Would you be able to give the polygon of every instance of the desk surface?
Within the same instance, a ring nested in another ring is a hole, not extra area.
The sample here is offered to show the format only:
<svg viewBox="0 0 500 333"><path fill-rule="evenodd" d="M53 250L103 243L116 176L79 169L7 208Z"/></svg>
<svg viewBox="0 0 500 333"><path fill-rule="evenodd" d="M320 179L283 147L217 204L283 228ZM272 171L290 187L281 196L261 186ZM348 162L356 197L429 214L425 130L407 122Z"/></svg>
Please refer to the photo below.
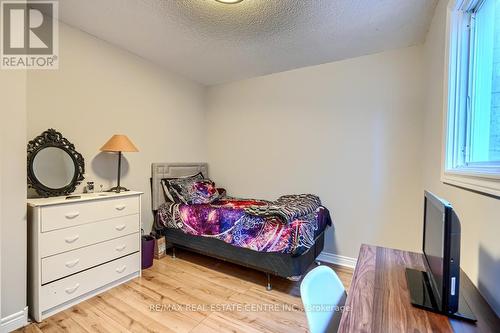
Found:
<svg viewBox="0 0 500 333"><path fill-rule="evenodd" d="M483 298L467 276L462 271L461 278L461 291L467 302L478 319L476 325L454 319L450 319L446 316L419 309L411 305L405 274L405 268L424 270L422 254L367 245L362 245L360 251L356 268L346 302L347 309L342 316L338 332L379 332L383 333L396 332L493 332L500 327L500 320Z"/></svg>

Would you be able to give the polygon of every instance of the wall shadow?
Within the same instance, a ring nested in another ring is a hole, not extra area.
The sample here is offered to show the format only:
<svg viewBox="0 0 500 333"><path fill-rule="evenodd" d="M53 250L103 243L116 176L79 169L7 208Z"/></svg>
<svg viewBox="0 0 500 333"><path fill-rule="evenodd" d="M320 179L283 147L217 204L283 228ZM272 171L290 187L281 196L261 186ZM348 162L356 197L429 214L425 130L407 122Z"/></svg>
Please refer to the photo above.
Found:
<svg viewBox="0 0 500 333"><path fill-rule="evenodd" d="M118 153L101 152L92 158L91 166L92 172L97 176L103 179L111 181L116 181L117 177L118 161ZM126 155L122 155L121 166L121 178L127 175L129 171L129 163L125 156Z"/></svg>
<svg viewBox="0 0 500 333"><path fill-rule="evenodd" d="M500 317L500 289L498 286L500 279L500 258L496 257L496 258L491 254L481 245L479 249L478 272L478 288L480 292L496 313Z"/></svg>
<svg viewBox="0 0 500 333"><path fill-rule="evenodd" d="M325 242L325 250L330 253L334 254L338 254L337 239L337 231L335 227L335 222L333 219L333 215L332 218L332 226L329 228L327 230ZM330 246L326 246L327 243Z"/></svg>

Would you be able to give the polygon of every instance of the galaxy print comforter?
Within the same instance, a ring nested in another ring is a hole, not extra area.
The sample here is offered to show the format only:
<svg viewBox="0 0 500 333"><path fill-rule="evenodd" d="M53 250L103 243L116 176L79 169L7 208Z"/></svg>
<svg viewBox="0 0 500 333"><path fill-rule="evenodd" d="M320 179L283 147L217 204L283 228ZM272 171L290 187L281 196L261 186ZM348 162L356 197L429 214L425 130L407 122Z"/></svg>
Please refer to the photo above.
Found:
<svg viewBox="0 0 500 333"><path fill-rule="evenodd" d="M298 195L296 196L284 196L273 202L264 200L244 199L226 197L210 204L183 204L168 202L162 205L157 212L155 223L155 230L160 231L164 228L180 229L185 233L197 236L210 237L216 238L234 246L241 247L261 252L274 252L300 255L312 246L317 236L332 224L329 211L321 205L318 197L316 201L309 195Z"/></svg>

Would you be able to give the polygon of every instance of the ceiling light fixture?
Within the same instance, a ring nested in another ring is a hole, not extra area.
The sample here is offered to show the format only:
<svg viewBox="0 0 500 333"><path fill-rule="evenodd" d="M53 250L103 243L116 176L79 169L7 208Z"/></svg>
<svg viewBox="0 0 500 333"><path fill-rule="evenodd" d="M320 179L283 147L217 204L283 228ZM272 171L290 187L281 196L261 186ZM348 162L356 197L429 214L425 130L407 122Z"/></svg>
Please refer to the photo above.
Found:
<svg viewBox="0 0 500 333"><path fill-rule="evenodd" d="M214 0L220 3L227 4L234 4L244 1L242 0Z"/></svg>

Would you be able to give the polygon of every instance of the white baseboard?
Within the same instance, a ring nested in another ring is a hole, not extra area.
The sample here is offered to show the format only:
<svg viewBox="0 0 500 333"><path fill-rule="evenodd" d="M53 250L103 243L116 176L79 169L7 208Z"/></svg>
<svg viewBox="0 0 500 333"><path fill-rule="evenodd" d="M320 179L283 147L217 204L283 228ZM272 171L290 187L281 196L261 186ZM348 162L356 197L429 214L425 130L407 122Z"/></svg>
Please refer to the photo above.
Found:
<svg viewBox="0 0 500 333"><path fill-rule="evenodd" d="M357 262L357 258L353 258L330 253L324 251L320 253L320 255L316 258L320 261L323 261L341 266L352 268L354 268L355 267Z"/></svg>
<svg viewBox="0 0 500 333"><path fill-rule="evenodd" d="M18 312L1 319L0 322L0 333L7 333L15 330L22 327L26 326L28 323L28 307L25 307L24 310Z"/></svg>

